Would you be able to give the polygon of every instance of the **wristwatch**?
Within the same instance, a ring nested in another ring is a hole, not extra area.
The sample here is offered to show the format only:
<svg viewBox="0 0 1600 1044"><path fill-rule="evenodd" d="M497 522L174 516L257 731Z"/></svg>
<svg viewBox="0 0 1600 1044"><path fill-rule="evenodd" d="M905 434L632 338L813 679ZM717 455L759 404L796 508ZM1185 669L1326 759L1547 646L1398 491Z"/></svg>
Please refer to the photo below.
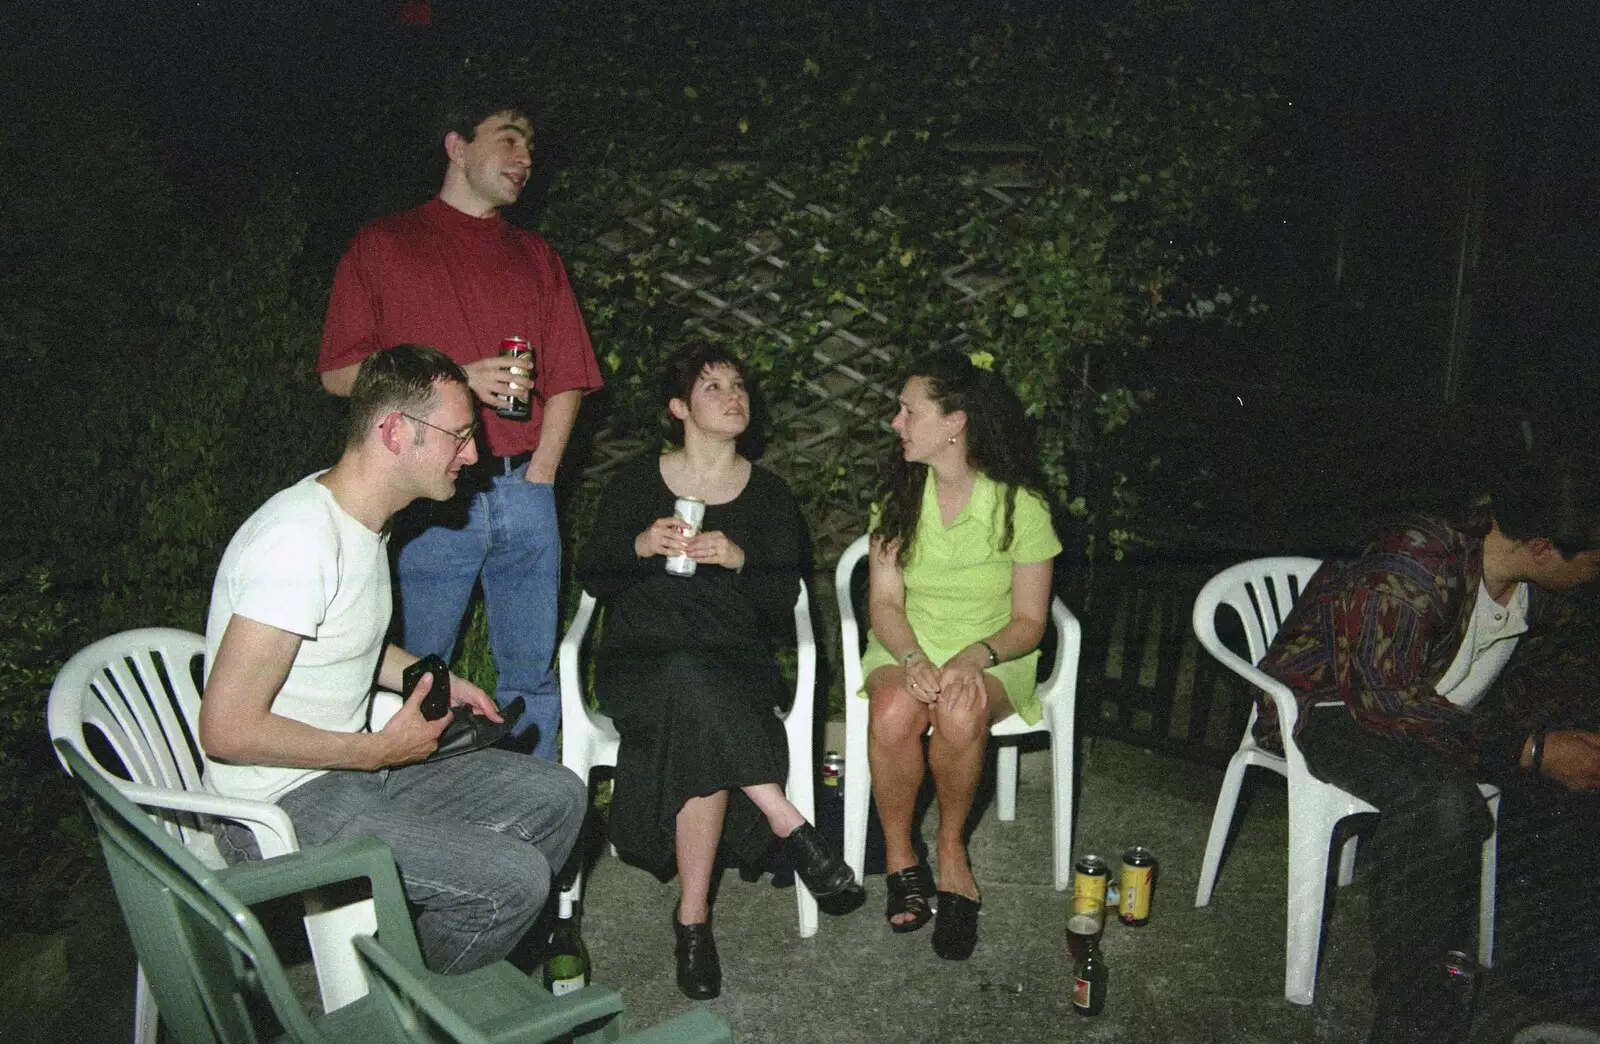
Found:
<svg viewBox="0 0 1600 1044"><path fill-rule="evenodd" d="M988 666L991 667L997 666L1001 661L994 647L986 640L980 640L979 643L986 649L989 659Z"/></svg>

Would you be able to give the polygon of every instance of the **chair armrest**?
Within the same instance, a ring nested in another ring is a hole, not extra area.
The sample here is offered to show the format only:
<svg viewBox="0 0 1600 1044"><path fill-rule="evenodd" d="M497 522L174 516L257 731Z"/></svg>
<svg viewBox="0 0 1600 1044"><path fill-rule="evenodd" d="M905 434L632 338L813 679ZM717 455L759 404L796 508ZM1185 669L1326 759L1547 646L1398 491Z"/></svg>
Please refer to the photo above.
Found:
<svg viewBox="0 0 1600 1044"><path fill-rule="evenodd" d="M1224 650L1225 656L1213 651L1213 655L1228 668L1262 692L1268 695L1274 703L1280 730L1283 735L1292 735L1298 719L1298 702L1287 685L1250 664L1229 650Z"/></svg>
<svg viewBox="0 0 1600 1044"><path fill-rule="evenodd" d="M570 720L574 714L587 710L580 659L583 644L597 608L597 602L589 593L583 592L576 612L558 648L558 674L563 716Z"/></svg>
<svg viewBox="0 0 1600 1044"><path fill-rule="evenodd" d="M245 799L225 797L208 792L171 789L138 784L112 777L108 777L120 793L139 806L205 815L241 823L252 831L264 859L296 852L299 847L293 824L287 814L275 804Z"/></svg>
<svg viewBox="0 0 1600 1044"><path fill-rule="evenodd" d="M592 985L558 998L552 997L530 981L520 980L526 991L527 1004L504 1011L475 1026L450 1005L448 985L441 994L432 983L448 983L486 972L487 968L461 976L442 976L429 973L418 974L368 935L354 935L352 941L365 966L389 987L390 995L419 1011L454 1040L468 1044L481 1041L532 1040L553 1040L581 1027L624 1016L625 1010L621 995L607 987Z"/></svg>
<svg viewBox="0 0 1600 1044"><path fill-rule="evenodd" d="M365 837L308 848L279 857L240 864L217 872L226 887L248 905L358 879L367 879L371 884L378 930L390 952L420 968L422 961L406 902L390 848L377 838Z"/></svg>
<svg viewBox="0 0 1600 1044"><path fill-rule="evenodd" d="M375 732L379 731L403 708L404 702L400 694L384 689L377 689L373 692L369 719L370 731Z"/></svg>
<svg viewBox="0 0 1600 1044"><path fill-rule="evenodd" d="M1081 653L1082 639L1081 623L1060 598L1052 598L1050 610L1051 621L1057 632L1057 645L1050 675L1040 686L1042 701L1059 702L1070 709L1073 703Z"/></svg>
<svg viewBox="0 0 1600 1044"><path fill-rule="evenodd" d="M358 934L350 937L369 982L377 986L377 994L388 1001L391 1015L399 1022L410 1022L414 1018L413 1011L419 1011L423 1017L415 1021L432 1023L459 1044L479 1044L489 1039L425 985L405 964L381 947L373 936Z"/></svg>

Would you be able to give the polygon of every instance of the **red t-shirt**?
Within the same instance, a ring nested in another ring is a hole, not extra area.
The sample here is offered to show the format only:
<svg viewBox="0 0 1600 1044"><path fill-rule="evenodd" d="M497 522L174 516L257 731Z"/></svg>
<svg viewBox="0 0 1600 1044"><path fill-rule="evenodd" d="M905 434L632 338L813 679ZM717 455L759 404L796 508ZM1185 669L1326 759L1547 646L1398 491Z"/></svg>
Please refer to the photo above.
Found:
<svg viewBox="0 0 1600 1044"><path fill-rule="evenodd" d="M498 215L482 219L467 215L436 198L421 207L369 223L357 235L336 269L318 362L319 373L358 363L373 352L405 343L433 346L463 364L498 354L502 338L518 335L528 338L536 359L536 387L543 398L574 389L589 393L603 384L583 319L558 254L540 237L519 229ZM542 408L536 395L529 421L506 420L479 403L488 450L496 455L515 455L538 447Z"/></svg>

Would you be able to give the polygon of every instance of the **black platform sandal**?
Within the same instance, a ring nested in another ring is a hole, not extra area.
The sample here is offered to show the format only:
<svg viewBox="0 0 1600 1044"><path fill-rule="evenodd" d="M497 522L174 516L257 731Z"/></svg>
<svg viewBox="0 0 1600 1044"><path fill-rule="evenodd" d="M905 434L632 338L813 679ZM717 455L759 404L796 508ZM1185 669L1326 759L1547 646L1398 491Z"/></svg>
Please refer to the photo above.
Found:
<svg viewBox="0 0 1600 1044"><path fill-rule="evenodd" d="M977 939L979 913L982 902L956 893L938 891L937 896L938 913L933 938L933 948L937 956L945 960L958 961L966 960L974 950Z"/></svg>
<svg viewBox="0 0 1600 1044"><path fill-rule="evenodd" d="M913 932L923 927L935 914L930 899L934 889L931 870L927 864L919 863L886 875L887 896L886 917L893 932L900 934ZM913 915L911 920L896 923L894 917L905 914Z"/></svg>

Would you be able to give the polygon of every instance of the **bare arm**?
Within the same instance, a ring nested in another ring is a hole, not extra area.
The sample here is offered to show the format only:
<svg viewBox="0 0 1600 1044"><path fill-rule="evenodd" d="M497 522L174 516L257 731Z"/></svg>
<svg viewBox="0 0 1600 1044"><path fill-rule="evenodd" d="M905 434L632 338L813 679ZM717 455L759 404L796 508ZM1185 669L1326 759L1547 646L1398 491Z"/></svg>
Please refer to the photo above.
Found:
<svg viewBox="0 0 1600 1044"><path fill-rule="evenodd" d="M558 393L544 401L538 447L534 450L526 471L526 480L537 483L553 483L581 405L582 391L574 389Z"/></svg>
<svg viewBox="0 0 1600 1044"><path fill-rule="evenodd" d="M1033 651L1042 639L1048 614L1053 566L1053 559L1034 563L1014 563L1012 573L1011 618L1001 630L985 639L1001 662L1019 658ZM946 667L960 662L980 671L989 665L989 649L981 642L975 642L959 652L947 662Z"/></svg>
<svg viewBox="0 0 1600 1044"><path fill-rule="evenodd" d="M432 753L449 717L431 723L420 717L420 703L428 688L425 682L397 715L379 733L343 733L320 729L271 712L271 706L288 675L302 639L299 635L237 615L230 619L207 680L200 715L200 744L210 757L237 763L286 767L372 770L419 760ZM390 646L384 654L383 669L398 687L400 669L416 658Z"/></svg>
<svg viewBox="0 0 1600 1044"><path fill-rule="evenodd" d="M341 368L324 372L320 376L323 387L329 394L340 397L350 397L360 364L359 362Z"/></svg>
<svg viewBox="0 0 1600 1044"><path fill-rule="evenodd" d="M869 583L867 603L872 631L905 671L908 682L913 682L912 693L930 703L939 691L939 672L923 651L906 617L904 571L897 559L897 545L874 537L869 550Z"/></svg>
<svg viewBox="0 0 1600 1044"><path fill-rule="evenodd" d="M1600 790L1600 733L1584 730L1560 730L1549 732L1546 737L1540 772L1546 777L1572 790L1587 791ZM1523 768L1531 768L1532 742L1531 736L1525 743L1519 762Z"/></svg>

